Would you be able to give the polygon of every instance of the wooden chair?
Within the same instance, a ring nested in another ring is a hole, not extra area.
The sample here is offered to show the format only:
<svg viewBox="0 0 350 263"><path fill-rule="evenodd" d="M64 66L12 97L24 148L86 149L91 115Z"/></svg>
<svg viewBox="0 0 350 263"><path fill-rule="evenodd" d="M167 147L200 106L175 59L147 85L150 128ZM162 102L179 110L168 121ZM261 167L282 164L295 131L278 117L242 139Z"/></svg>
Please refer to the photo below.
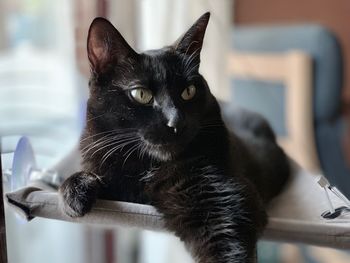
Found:
<svg viewBox="0 0 350 263"><path fill-rule="evenodd" d="M229 57L228 68L228 74L235 78L246 78L265 81L272 81L284 83L286 88L285 96L286 102L285 109L286 107L285 125L288 132L288 136L278 138L279 143L290 156L300 165L305 169L314 173L320 173L320 167L315 142L313 127L313 106L312 69L312 59L306 54L299 51L290 51L290 52L279 54L261 54L232 52Z"/></svg>

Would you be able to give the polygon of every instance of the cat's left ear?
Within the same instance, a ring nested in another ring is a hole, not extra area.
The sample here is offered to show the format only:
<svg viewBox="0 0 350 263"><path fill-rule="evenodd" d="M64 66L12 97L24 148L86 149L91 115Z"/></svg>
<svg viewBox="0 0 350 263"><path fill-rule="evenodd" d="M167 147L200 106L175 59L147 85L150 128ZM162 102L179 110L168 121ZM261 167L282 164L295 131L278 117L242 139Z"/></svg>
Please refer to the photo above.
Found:
<svg viewBox="0 0 350 263"><path fill-rule="evenodd" d="M190 28L183 36L179 38L174 45L175 49L179 52L190 56L194 56L198 55L198 60L202 48L204 36L206 31L207 25L210 17L210 13L208 12L207 12L200 17Z"/></svg>
<svg viewBox="0 0 350 263"><path fill-rule="evenodd" d="M99 17L95 18L90 27L88 35L87 44L87 50L88 56L90 63L91 68L94 73L102 73L112 62L115 63L125 60L129 58L135 58L137 54L128 44L116 28L107 20L103 18Z"/></svg>

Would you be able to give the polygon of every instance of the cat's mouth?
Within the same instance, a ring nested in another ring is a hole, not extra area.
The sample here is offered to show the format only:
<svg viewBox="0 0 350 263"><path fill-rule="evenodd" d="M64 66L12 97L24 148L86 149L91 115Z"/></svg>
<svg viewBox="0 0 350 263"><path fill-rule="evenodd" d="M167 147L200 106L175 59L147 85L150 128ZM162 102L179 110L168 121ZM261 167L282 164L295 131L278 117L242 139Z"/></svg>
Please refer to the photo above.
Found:
<svg viewBox="0 0 350 263"><path fill-rule="evenodd" d="M187 148L187 147L195 137L197 133L197 129L193 128L191 129L184 129L181 134L165 134L160 132L159 131L155 137L154 132L139 134L143 147L142 151L148 154L152 158L156 159L160 161L170 161L181 155Z"/></svg>

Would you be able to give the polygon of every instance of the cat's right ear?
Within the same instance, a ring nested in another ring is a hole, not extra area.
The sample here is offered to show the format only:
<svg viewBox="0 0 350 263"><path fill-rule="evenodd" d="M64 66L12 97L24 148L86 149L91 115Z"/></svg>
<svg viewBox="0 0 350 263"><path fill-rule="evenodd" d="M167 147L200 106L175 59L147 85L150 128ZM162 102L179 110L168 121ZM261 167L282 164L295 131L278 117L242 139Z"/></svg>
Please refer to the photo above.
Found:
<svg viewBox="0 0 350 263"><path fill-rule="evenodd" d="M201 16L187 31L184 35L177 40L174 45L176 50L179 52L189 56L196 55L196 59L199 60L199 56L202 49L203 41L206 30L209 20L210 16L210 12L207 12Z"/></svg>
<svg viewBox="0 0 350 263"><path fill-rule="evenodd" d="M95 18L90 26L87 42L87 49L88 57L90 62L91 70L95 73L102 73L108 66L112 62L116 62L124 60L135 57L137 54L128 44L116 28L107 20L103 18L99 17Z"/></svg>

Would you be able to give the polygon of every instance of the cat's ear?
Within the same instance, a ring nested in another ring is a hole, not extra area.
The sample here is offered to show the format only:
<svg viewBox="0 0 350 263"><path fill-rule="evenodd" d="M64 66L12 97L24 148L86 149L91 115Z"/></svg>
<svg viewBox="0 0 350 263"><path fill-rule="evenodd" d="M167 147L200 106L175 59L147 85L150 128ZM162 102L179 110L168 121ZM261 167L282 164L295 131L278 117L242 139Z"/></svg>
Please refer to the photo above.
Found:
<svg viewBox="0 0 350 263"><path fill-rule="evenodd" d="M193 55L198 55L198 59L202 48L204 36L210 16L210 15L209 11L200 17L189 29L185 34L178 39L174 45L175 49L179 52L190 56Z"/></svg>
<svg viewBox="0 0 350 263"><path fill-rule="evenodd" d="M135 57L137 54L128 44L116 28L107 20L99 17L100 18L95 18L90 26L87 42L87 50L88 56L90 63L91 68L93 72L99 73L103 72L110 63L116 61L121 61L126 59Z"/></svg>

